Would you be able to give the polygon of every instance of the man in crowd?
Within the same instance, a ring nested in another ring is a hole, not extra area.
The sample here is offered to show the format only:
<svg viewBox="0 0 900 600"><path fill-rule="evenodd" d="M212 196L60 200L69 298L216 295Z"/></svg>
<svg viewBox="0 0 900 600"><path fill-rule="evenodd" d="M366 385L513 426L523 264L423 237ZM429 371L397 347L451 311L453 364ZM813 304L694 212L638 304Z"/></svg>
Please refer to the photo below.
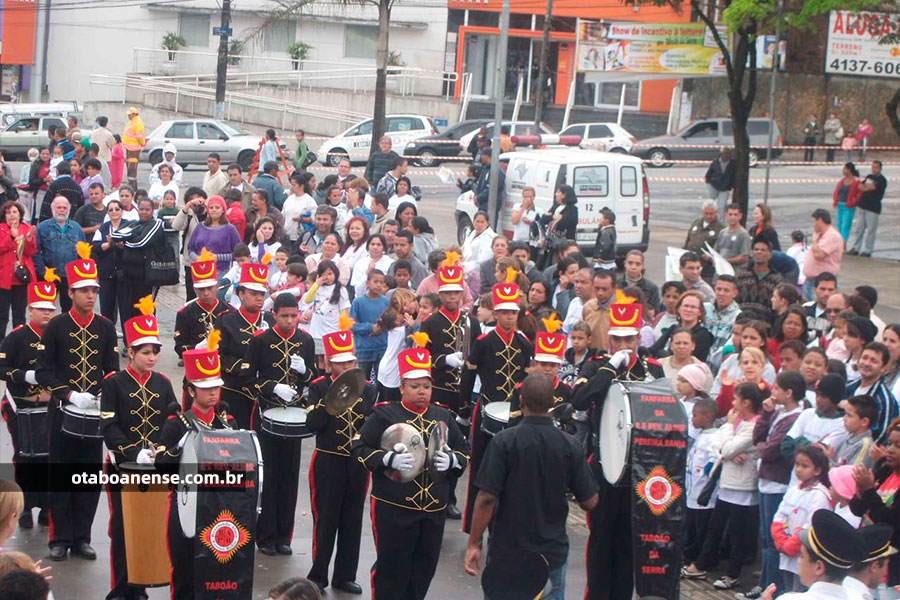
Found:
<svg viewBox="0 0 900 600"><path fill-rule="evenodd" d="M591 336L591 348L604 351L609 350L609 308L614 301L616 288L614 272L602 270L593 275L592 281L593 285L593 298L586 302L582 311L582 319L590 325L592 331Z"/></svg>
<svg viewBox="0 0 900 600"><path fill-rule="evenodd" d="M77 210L84 202L83 192L80 186L71 176L71 169L70 165L66 160L57 165L57 177L48 187L39 215L41 221L48 219L53 216L46 198L52 199L58 196L62 196L67 199L72 210Z"/></svg>
<svg viewBox="0 0 900 600"><path fill-rule="evenodd" d="M852 248L847 254L863 257L870 257L873 251L876 237L883 199L887 185L887 180L882 173L882 161L872 161L871 172L862 182L862 194L858 202L859 214L857 229Z"/></svg>
<svg viewBox="0 0 900 600"><path fill-rule="evenodd" d="M489 207L490 173L491 169L492 153L490 149L485 149L481 154L483 167L477 181L475 191L477 205L479 210L487 212ZM503 204L504 198L505 172L502 168L498 170L498 185L497 208L498 213ZM497 214L490 216L495 226L497 225Z"/></svg>
<svg viewBox="0 0 900 600"><path fill-rule="evenodd" d="M37 279L43 279L47 268L52 268L59 272L68 264L77 259L76 248L76 243L87 241L81 226L69 219L70 209L70 202L62 195L54 197L50 205L53 217L40 223L37 228L36 235L36 252L33 258L35 272ZM68 280L57 273L58 280L56 281L62 313L68 311L71 307L71 301L68 291Z"/></svg>
<svg viewBox="0 0 900 600"><path fill-rule="evenodd" d="M835 324L841 312L847 309L847 296L839 292L834 292L828 299L826 303L825 313L828 323L825 333L818 338L818 346L825 350L834 339L841 339L835 328Z"/></svg>
<svg viewBox="0 0 900 600"><path fill-rule="evenodd" d="M219 154L214 152L209 154L206 161L208 169L204 174L202 188L206 192L207 197L218 194L225 188L228 183L228 177L221 169L221 158Z"/></svg>
<svg viewBox="0 0 900 600"><path fill-rule="evenodd" d="M704 178L707 185L707 197L716 202L719 214L725 213L729 195L734 186L734 162L732 159L730 148L723 148L719 157L713 160L710 164Z"/></svg>
<svg viewBox="0 0 900 600"><path fill-rule="evenodd" d="M732 342L732 336L735 320L741 310L736 300L738 293L738 287L734 276L723 274L716 278L714 289L715 301L704 303L705 314L704 325L713 337L713 343L710 349L709 362L714 369L718 367L722 358L721 354L724 347Z"/></svg>
<svg viewBox="0 0 900 600"><path fill-rule="evenodd" d="M856 287L850 297L857 296L866 300L870 308L870 312L868 317L876 327L878 331L878 335L876 337L876 341L882 341L882 333L887 324L879 316L875 314L874 309L878 301L878 293L876 289L869 285L861 285Z"/></svg>
<svg viewBox="0 0 900 600"><path fill-rule="evenodd" d="M858 380L848 384L845 395L847 398L860 395L867 395L873 398L878 406L878 415L871 425L872 438L875 443L883 446L887 444L887 437L886 432L889 424L900 415L900 401L893 396L885 380L885 370L890 360L890 351L887 346L879 342L870 342L865 346L857 364L860 376Z"/></svg>
<svg viewBox="0 0 900 600"><path fill-rule="evenodd" d="M305 256L317 253L321 251L321 244L327 234L333 232L335 223L337 219L337 212L333 207L325 205L321 205L316 208L314 219L314 229L304 232L299 239L299 252Z"/></svg>
<svg viewBox="0 0 900 600"><path fill-rule="evenodd" d="M812 282L812 287L814 299L803 304L807 314L807 320L808 330L818 338L822 338L829 326L828 316L826 311L829 298L836 292L837 286L837 281L835 275L827 270L818 274Z"/></svg>
<svg viewBox="0 0 900 600"><path fill-rule="evenodd" d="M803 295L806 300L811 300L813 296L813 285L819 274L826 272L835 274L840 272L841 261L844 249L843 239L835 227L831 223L831 215L828 210L819 208L812 213L812 221L813 233L812 242L806 255L802 269L803 274L806 278L803 288Z"/></svg>
<svg viewBox="0 0 900 600"><path fill-rule="evenodd" d="M137 178L138 164L141 151L146 144L144 125L136 107L130 107L127 112L128 122L126 125L121 137L126 154L126 168L128 184L131 185L132 189L137 189Z"/></svg>
<svg viewBox="0 0 900 600"><path fill-rule="evenodd" d="M376 185L388 171L393 168L396 159L400 156L392 150L392 139L386 135L380 138L378 145L378 149L372 152L368 160L364 175L367 181Z"/></svg>
<svg viewBox="0 0 900 600"><path fill-rule="evenodd" d="M256 188L248 182L243 181L242 176L242 169L240 165L236 163L231 163L227 169L227 176L228 182L217 193L222 196L229 189L234 189L241 193L241 208L245 214L251 209L252 194Z"/></svg>
<svg viewBox="0 0 900 600"><path fill-rule="evenodd" d="M109 163L111 159L111 150L117 143L113 134L107 127L109 119L105 116L100 116L95 120L98 126L90 133L89 140L92 145L97 143L98 149L98 158L105 163Z"/></svg>
<svg viewBox="0 0 900 600"><path fill-rule="evenodd" d="M276 161L268 161L263 166L263 172L259 174L254 182L254 187L258 190L262 190L266 191L269 206L276 208L280 211L284 203L285 197L284 187L278 180L278 172L279 166Z"/></svg>
<svg viewBox="0 0 900 600"><path fill-rule="evenodd" d="M339 162L337 168L338 184L343 191L348 183L357 177L351 171L352 164L348 157L344 157ZM376 182L370 182L371 183L378 183Z"/></svg>
<svg viewBox="0 0 900 600"><path fill-rule="evenodd" d="M703 297L705 302L710 302L714 301L715 297L713 290L707 282L701 276L703 269L701 258L698 254L692 251L689 251L681 255L679 262L679 270L682 277L682 282L686 291L690 290L694 290L700 293Z"/></svg>
<svg viewBox="0 0 900 600"><path fill-rule="evenodd" d="M752 245L753 265L739 272L735 275L739 292L737 301L742 311L752 311L760 319L768 323L773 322L774 314L772 309L771 300L775 287L783 281L783 277L771 269L769 264L772 254L770 243L764 236L758 234Z"/></svg>
<svg viewBox="0 0 900 600"><path fill-rule="evenodd" d="M584 306L595 297L593 277L595 271L591 268L587 267L578 270L575 275L573 284L575 296L569 304L563 323L563 329L566 334L570 332L572 325L577 322L583 320L583 314Z"/></svg>
<svg viewBox="0 0 900 600"><path fill-rule="evenodd" d="M89 185L89 203L82 206L75 211L74 221L81 226L86 239L92 239L94 234L99 228L107 213L104 204L104 188L102 183L96 182Z"/></svg>
<svg viewBox="0 0 900 600"><path fill-rule="evenodd" d="M564 258L579 251L577 243L573 240L566 240L557 247L554 252L554 258L549 266L543 269L543 278L552 289L558 281L558 263Z"/></svg>
<svg viewBox="0 0 900 600"><path fill-rule="evenodd" d="M622 289L629 287L637 287L643 291L647 303L654 311L658 311L661 306L661 299L659 289L657 285L645 277L645 258L643 253L637 249L632 249L626 254L624 262L624 271L617 283L618 287Z"/></svg>
<svg viewBox="0 0 900 600"><path fill-rule="evenodd" d="M706 251L706 243L714 249L723 225L718 219L716 202L712 200L705 200L702 206L701 217L693 222L688 231L683 248L702 258L702 267L701 276L704 281L711 282L715 273L715 269L711 258ZM685 282L687 289L692 288Z"/></svg>
<svg viewBox="0 0 900 600"><path fill-rule="evenodd" d="M727 227L720 231L716 244L709 244L733 267L736 272L744 268L749 260L751 241L749 234L741 224L742 211L739 205L733 203L728 205L725 214Z"/></svg>
<svg viewBox="0 0 900 600"><path fill-rule="evenodd" d="M388 268L387 275L393 275L398 261L403 260L407 261L411 268L411 276L410 281L412 289L416 289L429 274L428 270L422 262L418 260L413 253L413 234L405 230L397 233L394 237L393 251L397 260Z"/></svg>
<svg viewBox="0 0 900 600"><path fill-rule="evenodd" d="M390 199L395 193L397 181L406 174L408 166L408 160L403 157L397 157L394 160L389 171L378 181L375 191L377 193L382 192Z"/></svg>

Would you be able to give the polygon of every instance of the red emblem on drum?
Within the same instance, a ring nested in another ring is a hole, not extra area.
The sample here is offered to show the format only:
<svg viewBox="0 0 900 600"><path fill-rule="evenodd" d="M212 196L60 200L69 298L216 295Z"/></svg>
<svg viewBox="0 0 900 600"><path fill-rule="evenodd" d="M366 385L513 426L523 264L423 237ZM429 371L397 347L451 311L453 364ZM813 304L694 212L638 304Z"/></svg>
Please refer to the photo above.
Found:
<svg viewBox="0 0 900 600"><path fill-rule="evenodd" d="M252 538L249 531L237 522L230 510L223 510L214 521L200 532L200 541L212 551L218 561L223 564L229 562L238 549L248 544Z"/></svg>
<svg viewBox="0 0 900 600"><path fill-rule="evenodd" d="M673 481L662 466L657 466L652 469L644 480L637 484L635 489L638 497L646 503L655 516L660 516L666 511L670 504L680 497L682 493L682 489L680 485Z"/></svg>

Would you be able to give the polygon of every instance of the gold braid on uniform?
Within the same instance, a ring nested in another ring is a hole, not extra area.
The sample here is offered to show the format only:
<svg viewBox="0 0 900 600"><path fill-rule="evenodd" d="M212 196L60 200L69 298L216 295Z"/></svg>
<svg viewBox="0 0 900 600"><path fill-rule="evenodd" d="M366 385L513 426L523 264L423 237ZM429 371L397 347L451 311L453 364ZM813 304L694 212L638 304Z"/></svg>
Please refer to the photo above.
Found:
<svg viewBox="0 0 900 600"><path fill-rule="evenodd" d="M422 473L411 481L419 488L417 492L406 500L416 506L417 509L422 511L431 512L431 508L440 502L431 494L430 490L434 483L428 474L428 469L423 469ZM423 437L423 441L430 436L437 424L436 420L425 419L423 414L418 414L405 422L414 427L419 433Z"/></svg>
<svg viewBox="0 0 900 600"><path fill-rule="evenodd" d="M455 322L449 322L449 328L441 331L452 340L455 345L460 334L460 328L458 324L459 320L465 317L461 312L460 314ZM446 382L447 388L454 393L459 393L460 377L458 369L449 369L448 374L449 379Z"/></svg>
<svg viewBox="0 0 900 600"><path fill-rule="evenodd" d="M514 374L518 371L518 367L514 362L516 357L522 352L511 343L516 337L512 337L509 344L505 344L505 348L496 355L503 360L503 364L494 372L503 377L504 381L498 388L503 394L507 400L511 395L516 383L513 379ZM518 335L515 331L512 336Z"/></svg>
<svg viewBox="0 0 900 600"><path fill-rule="evenodd" d="M366 419L364 415L355 412L354 409L362 400L362 398L358 398L353 404L340 414L335 417L343 422L343 426L335 432L345 437L345 441L337 447L338 453L343 456L350 456L350 446L358 433L357 422Z"/></svg>
<svg viewBox="0 0 900 600"><path fill-rule="evenodd" d="M301 347L301 343L296 343L277 335L278 339L276 342L269 345L269 350L276 350L280 353L281 357L278 362L273 365L279 367L283 372L283 376L280 381L291 381L290 368L290 357L295 351L299 352Z"/></svg>
<svg viewBox="0 0 900 600"><path fill-rule="evenodd" d="M130 431L138 435L140 439L129 445L120 447L120 451L124 452L128 448L140 445L141 447L148 448L154 445L150 438L152 434L160 429L153 425L150 420L161 412L155 409L150 405L153 401L158 399L161 395L151 391L133 377L138 386L136 391L129 393L129 398L137 400L140 404L128 412L132 415L139 417L142 422L138 425L130 428ZM146 379L149 383L150 378Z"/></svg>
<svg viewBox="0 0 900 600"><path fill-rule="evenodd" d="M83 392L89 389L93 383L89 377L97 368L89 363L90 358L100 352L90 347L89 343L99 338L99 336L92 334L87 328L79 326L78 331L67 334L76 341L76 348L69 348L68 353L75 355L77 362L74 364L69 364L68 367L77 373L78 377L74 379L70 379L69 383L77 390Z"/></svg>

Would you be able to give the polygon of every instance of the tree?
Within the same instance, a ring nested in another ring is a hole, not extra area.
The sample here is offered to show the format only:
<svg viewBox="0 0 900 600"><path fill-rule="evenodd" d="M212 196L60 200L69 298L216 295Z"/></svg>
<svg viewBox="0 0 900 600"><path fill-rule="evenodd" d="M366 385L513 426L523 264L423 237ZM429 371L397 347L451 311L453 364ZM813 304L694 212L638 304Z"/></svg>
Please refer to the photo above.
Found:
<svg viewBox="0 0 900 600"><path fill-rule="evenodd" d="M861 10L878 7L883 0L729 0L715 1L687 0L692 13L706 25L722 55L726 70L734 143L735 177L733 201L741 206L746 219L749 197L749 139L747 125L756 97L758 71L748 65L756 65L756 39L758 35L791 28L810 29L814 18L834 10ZM682 9L683 0L623 0L627 4L649 4L659 6L670 6L678 10ZM716 25L714 11L722 10L722 23L726 28L723 34ZM726 42L725 36L731 36L732 44Z"/></svg>

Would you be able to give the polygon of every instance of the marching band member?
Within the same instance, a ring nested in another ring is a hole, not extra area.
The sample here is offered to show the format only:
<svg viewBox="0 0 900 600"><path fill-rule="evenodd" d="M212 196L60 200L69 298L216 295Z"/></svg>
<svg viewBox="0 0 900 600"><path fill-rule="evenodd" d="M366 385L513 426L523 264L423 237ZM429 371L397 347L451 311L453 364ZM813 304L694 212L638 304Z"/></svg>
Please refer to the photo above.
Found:
<svg viewBox="0 0 900 600"><path fill-rule="evenodd" d="M182 441L188 431L204 431L235 428L236 423L219 400L222 383L217 345L219 340L219 332L213 329L208 336L206 348L185 350L183 355L187 392L191 399L190 408L182 414L176 404L169 407L170 413L163 429L160 443L162 447L155 461L160 470L177 472L177 467L182 455ZM192 600L194 596L194 539L185 537L180 524L176 489L170 490L170 501L167 519L167 542L172 569L170 587L172 598L179 600Z"/></svg>
<svg viewBox="0 0 900 600"><path fill-rule="evenodd" d="M196 298L177 311L174 329L175 351L181 359L184 351L198 347L205 347L206 337L215 326L218 319L225 313L231 311L231 306L217 298L218 282L215 256L204 247L198 260L192 262L189 268ZM189 408L186 392L183 397L185 411ZM187 389L187 378L183 382L183 389Z"/></svg>
<svg viewBox="0 0 900 600"><path fill-rule="evenodd" d="M252 382L243 368L245 355L251 338L258 329L269 329L272 323L271 317L260 312L267 292L268 265L259 263L243 263L241 269L237 292L241 304L238 310L226 312L219 317L216 329L221 331L219 352L224 384L222 388L222 400L226 401L240 429L251 429L252 418L255 407L255 390Z"/></svg>
<svg viewBox="0 0 900 600"><path fill-rule="evenodd" d="M562 325L554 312L550 318L542 318L545 330L536 333L535 344L535 350L532 371L545 375L553 383L553 400L550 411L558 422L566 422L571 416L560 412L567 409L561 405L569 403L572 389L569 385L559 379L558 372L563 361L566 349L567 335L558 332ZM521 405L521 392L522 382L516 384L511 399L510 409L509 426L517 424L522 420Z"/></svg>
<svg viewBox="0 0 900 600"><path fill-rule="evenodd" d="M275 326L266 330L257 331L250 340L244 360L241 376L254 383L255 395L261 413L270 408L296 405L304 388L312 381L316 366L314 341L305 331L297 329L299 314L296 298L289 294L276 296L274 303ZM261 428L261 419L254 419L254 425L257 431L264 464L269 465L262 492L261 509L257 522L257 543L261 553L268 555L292 555L291 542L297 496L301 455L301 439L296 437L282 437L272 434Z"/></svg>
<svg viewBox="0 0 900 600"><path fill-rule="evenodd" d="M329 584L328 572L336 537L338 541L332 588L352 594L362 594L362 589L356 581L364 504L369 482L369 473L363 465L351 457L351 445L365 418L372 412L377 393L374 387L367 382L358 398L342 413L332 416L326 410L324 400L326 393L334 380L343 373L357 367L352 328L353 321L343 316L339 320L339 331L322 336L326 362L331 367L331 374L315 379L309 387L307 428L316 434L316 448L310 461L309 476L310 499L313 517L313 563L307 578L312 581L322 590Z"/></svg>
<svg viewBox="0 0 900 600"><path fill-rule="evenodd" d="M353 456L374 473L371 500L371 512L377 557L371 571L373 600L421 600L425 598L438 562L446 515L445 510L449 495L449 477L439 475L450 471L459 476L468 464L467 445L450 411L430 403L432 389L430 353L424 347L423 333L412 335L417 347L405 350L398 355L401 401L378 403L358 434L352 449ZM435 480L427 467L408 481L401 481L399 475L413 470L417 460L404 443L397 443L388 451L381 448L382 435L394 424L407 424L427 448L432 435L440 435L445 425L447 434L445 442L432 458L432 465L439 477Z"/></svg>
<svg viewBox="0 0 900 600"><path fill-rule="evenodd" d="M498 283L492 287L492 307L496 325L495 329L478 337L466 363L461 388L463 402L471 396L476 374L481 378L481 392L473 413L469 439L471 446L471 471L477 474L481 459L491 437L481 429L483 406L495 401L506 402L510 401L515 385L524 379L533 354L533 345L516 327L519 311L520 289L516 283ZM469 477L463 531L469 532L477 489L474 485L474 477ZM515 275L507 272L507 280Z"/></svg>
<svg viewBox="0 0 900 600"><path fill-rule="evenodd" d="M66 264L68 295L73 302L70 310L51 319L43 331L36 370L37 382L51 391L51 401L49 405L50 472L51 482L49 490L50 524L49 536L50 558L56 561L66 560L69 548L74 554L90 560L96 560L96 553L90 544L92 525L101 489L81 488L75 492L71 491L71 476L74 471L99 471L102 467L102 441L100 437L81 438L72 436L62 431L63 407L70 404L82 409L100 409L97 397L104 376L119 369L116 331L111 321L94 312L99 286L96 264L90 258L91 245L85 242L78 242L76 248L79 259Z"/></svg>
<svg viewBox="0 0 900 600"><path fill-rule="evenodd" d="M124 326L129 362L126 368L104 379L101 388L101 421L105 444L110 451L105 470L111 475L120 473L124 464L130 462L152 466L156 447L160 440L168 406L177 400L170 381L164 374L154 372L162 345L159 336L159 328L153 312L155 307L151 296L145 296L135 306L142 314L127 321ZM127 572L125 538L122 508L122 486L109 483L107 487L110 510L109 532L111 545L110 562L112 588L107 596L108 600L145 597L144 588L129 585Z"/></svg>
<svg viewBox="0 0 900 600"><path fill-rule="evenodd" d="M464 365L462 354L459 348L462 327L467 323L469 330L469 347L466 351L470 352L480 331L477 319L473 316L460 311L464 291L463 284L464 271L461 265L455 265L459 257L455 252L449 252L436 273L441 307L423 322L421 330L431 338L426 347L431 353L433 360L433 377L432 398L435 403L445 406L458 415L469 405L468 398L462 398L460 392L460 381L461 369ZM447 506L447 517L453 519L461 519L461 514L456 505L455 481L450 482L450 499Z"/></svg>
<svg viewBox="0 0 900 600"><path fill-rule="evenodd" d="M32 508L40 508L38 520L40 525L48 525L46 481L41 479L48 461L46 456L34 456L26 457L21 455L17 411L32 408L47 407L50 395L38 385L35 372L42 331L56 311L57 288L53 282L56 278L52 268L48 268L44 281L29 284L27 292L27 306L29 310L29 321L24 325L14 328L0 344L0 377L7 383L7 394L2 403L2 414L8 425L13 447L15 480L23 490L25 503L19 526L25 529L33 528ZM42 448L46 453L47 439L32 441L36 448ZM46 428L35 432L43 431L46 436Z"/></svg>
<svg viewBox="0 0 900 600"><path fill-rule="evenodd" d="M628 600L632 599L634 583L633 546L631 527L631 477L623 477L620 483L614 486L605 480L594 440L589 447L596 449L588 459L599 486L599 501L594 509L588 512L589 534L586 557L587 575L586 600ZM590 358L575 383L571 402L576 410L592 410L592 431L597 431L607 394L614 380L639 381L664 378L664 372L659 362L638 353L639 331L642 321L642 309L640 304L619 302L609 305L609 340L611 356L600 355Z"/></svg>

